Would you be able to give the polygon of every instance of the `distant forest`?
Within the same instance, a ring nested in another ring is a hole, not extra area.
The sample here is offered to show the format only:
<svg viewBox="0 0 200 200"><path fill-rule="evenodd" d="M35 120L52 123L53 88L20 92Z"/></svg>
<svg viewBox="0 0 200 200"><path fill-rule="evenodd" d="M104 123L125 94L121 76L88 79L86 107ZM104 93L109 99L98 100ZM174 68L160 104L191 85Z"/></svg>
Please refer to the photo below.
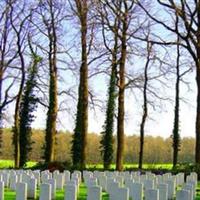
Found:
<svg viewBox="0 0 200 200"><path fill-rule="evenodd" d="M172 138L167 138L146 136L144 146L144 163L172 163ZM57 161L70 161L71 157L70 153L71 145L72 134L68 132L58 132L56 136L56 152L55 157ZM101 135L92 133L88 134L87 157L87 164L97 164L103 163L99 148L100 144ZM139 136L137 135L125 136L125 148L124 163L138 163L139 149ZM41 130L33 130L33 134L32 136L33 142L32 149L29 155L30 160L35 161L42 161L43 150L42 149L44 142L45 133ZM181 140L180 154L179 159L179 163L194 162L194 155L195 139L190 137L186 137ZM3 136L3 140L2 153L0 159L14 159L14 151L12 143L12 131L9 129L5 129ZM116 137L115 140L114 145L114 149L116 152ZM115 163L115 158L114 156L113 163Z"/></svg>

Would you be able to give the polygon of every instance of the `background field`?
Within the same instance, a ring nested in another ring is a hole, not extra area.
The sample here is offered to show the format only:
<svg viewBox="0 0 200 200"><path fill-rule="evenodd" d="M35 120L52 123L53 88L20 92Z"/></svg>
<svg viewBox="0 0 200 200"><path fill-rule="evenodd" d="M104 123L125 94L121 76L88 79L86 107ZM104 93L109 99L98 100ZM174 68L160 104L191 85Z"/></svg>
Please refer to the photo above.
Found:
<svg viewBox="0 0 200 200"><path fill-rule="evenodd" d="M164 164L172 163L172 139L168 138L145 136L144 155L144 163L154 164L155 163L166 163ZM72 134L69 132L59 132L56 136L56 149L55 156L57 161L66 161L71 162L71 151L70 153L71 145L71 139ZM86 162L90 165L97 165L102 163L102 159L100 151L100 144L101 134L88 134L88 141L87 151L87 155ZM139 147L139 136L135 135L130 136L125 136L125 142L124 163L130 164L134 163L138 163ZM42 161L44 140L44 131L40 130L33 130L32 140L33 142L31 151L29 155L29 160L38 162ZM194 159L195 139L193 138L181 138L181 149L179 153L179 163L193 163ZM14 153L12 139L13 135L10 129L5 129L3 136L3 145L1 149L0 159L5 160L14 160ZM114 142L114 155L116 155L116 142ZM115 157L112 162L115 163Z"/></svg>
<svg viewBox="0 0 200 200"><path fill-rule="evenodd" d="M172 164L144 164L143 167L143 169L168 169L168 170L172 169ZM0 160L0 167L1 169L10 168L14 168L14 161L12 160ZM86 166L88 167L86 168L91 169L101 169L101 170L103 169L103 165L101 164L90 164ZM138 164L124 164L124 168L127 169L134 169L132 168L136 169L138 168ZM35 166L36 166L37 162L35 161L30 161L29 163L28 161L26 168L31 168ZM111 169L115 170L115 165L114 163L111 167Z"/></svg>

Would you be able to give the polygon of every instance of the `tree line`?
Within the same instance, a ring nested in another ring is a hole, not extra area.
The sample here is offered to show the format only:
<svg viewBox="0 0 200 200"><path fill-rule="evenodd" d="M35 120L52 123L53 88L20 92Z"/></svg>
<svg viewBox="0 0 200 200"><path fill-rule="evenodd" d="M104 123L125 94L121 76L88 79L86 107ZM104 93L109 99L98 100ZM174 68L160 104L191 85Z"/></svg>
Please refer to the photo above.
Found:
<svg viewBox="0 0 200 200"><path fill-rule="evenodd" d="M145 138L144 151L144 163L154 164L159 163L172 163L173 157L173 152L171 146L172 142L172 138L163 138L159 136L155 137L147 135ZM72 133L68 132L60 132L56 135L55 156L55 160L59 162L65 162L72 163L70 148L71 147ZM89 133L88 138L89 142L86 149L87 157L86 163L88 164L97 164L95 165L103 164L103 160L101 154L99 150L100 146L101 134ZM125 135L125 147L124 162L130 164L137 164L139 159L140 139L139 135L134 134L129 136ZM40 130L34 129L31 137L33 142L28 158L30 161L43 162L42 156L44 152L43 145L45 141L45 130ZM181 139L181 149L179 153L179 163L194 163L195 142L194 138L187 137ZM5 142L2 147L2 153L0 159L6 159L13 160L13 156L14 150L11 139L13 134L11 130L8 129L4 131L3 138ZM116 136L115 134L113 147L114 155L111 161L112 164L115 164L116 154L116 149L117 143ZM161 151L157 151L158 148Z"/></svg>
<svg viewBox="0 0 200 200"><path fill-rule="evenodd" d="M137 97L139 93L142 100L141 107L142 113L140 127L140 142L138 156L139 167L141 170L144 161L145 139L145 127L147 120L151 118L151 109L155 109L164 102L169 101L174 102L174 118L172 136L173 166L177 165L181 150L180 120L181 84L190 85L185 77L194 69L196 73L197 93L196 128L195 163L200 164L200 64L199 60L200 54L200 7L198 1L182 1L178 2L171 0L164 1L136 0L50 0L27 1L23 0L2 0L0 4L2 8L0 12L0 108L0 148L4 144L3 135L5 122L9 105L14 105L13 140L15 164L16 168L25 166L33 145L31 140L32 130L31 125L35 118L34 113L38 105L43 107L47 113L46 118L45 141L43 145L43 158L47 164L56 160L56 140L58 120L58 113L66 110L70 116L71 102L75 102L76 106L74 117L74 129L70 149L73 166L78 169L85 169L87 161L87 146L89 142L88 129L88 114L91 109L95 109L100 106L101 110L105 110L105 121L102 127L99 151L103 159L104 168L108 170L115 157L117 170L122 171L125 157L125 106L126 93L130 92ZM108 80L106 105L100 104L101 100L92 89L92 80L102 75ZM160 91L169 88L174 88L174 98L169 97ZM117 134L115 148L114 145L114 133L115 129ZM75 85L69 84L75 80Z"/></svg>

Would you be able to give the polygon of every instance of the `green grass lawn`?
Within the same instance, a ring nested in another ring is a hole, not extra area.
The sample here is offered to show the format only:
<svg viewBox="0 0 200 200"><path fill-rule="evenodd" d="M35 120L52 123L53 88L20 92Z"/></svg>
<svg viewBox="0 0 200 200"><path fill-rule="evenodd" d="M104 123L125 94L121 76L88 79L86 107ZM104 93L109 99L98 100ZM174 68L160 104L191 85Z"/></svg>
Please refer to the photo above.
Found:
<svg viewBox="0 0 200 200"><path fill-rule="evenodd" d="M0 160L0 169L10 168L14 168L14 161L12 160ZM27 168L29 168L34 166L38 163L37 162L31 161L29 162L27 162Z"/></svg>
<svg viewBox="0 0 200 200"><path fill-rule="evenodd" d="M171 163L169 164L143 164L143 169L165 169L169 170L172 169L172 165ZM0 160L0 169L10 168L14 168L14 161L12 160ZM89 169L97 169L102 170L103 168L103 164L88 164L87 167ZM138 164L124 164L124 169L136 169L138 168ZM38 163L34 161L31 161L27 163L27 168L29 168L34 166ZM115 165L114 163L111 167L111 169L115 170Z"/></svg>
<svg viewBox="0 0 200 200"><path fill-rule="evenodd" d="M165 169L169 170L173 168L171 167L174 166L170 163L168 164L143 164L143 169ZM91 164L87 165L87 168L96 169L101 169L99 170L103 169L103 164ZM124 169L136 169L138 168L138 164L124 164ZM112 164L111 166L111 170L112 169L114 170L116 166L114 165L116 164Z"/></svg>

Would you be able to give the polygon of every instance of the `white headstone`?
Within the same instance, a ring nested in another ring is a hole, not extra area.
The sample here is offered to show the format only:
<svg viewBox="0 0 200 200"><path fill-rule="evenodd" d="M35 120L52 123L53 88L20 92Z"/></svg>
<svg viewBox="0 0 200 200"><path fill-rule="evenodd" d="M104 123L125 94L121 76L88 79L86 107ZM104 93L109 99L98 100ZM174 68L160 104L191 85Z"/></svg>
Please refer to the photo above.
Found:
<svg viewBox="0 0 200 200"><path fill-rule="evenodd" d="M47 183L51 185L51 193L52 199L55 199L56 195L56 180L54 179L48 179Z"/></svg>
<svg viewBox="0 0 200 200"><path fill-rule="evenodd" d="M50 174L48 173L42 173L41 178L41 182L43 183L47 183L47 180L50 179Z"/></svg>
<svg viewBox="0 0 200 200"><path fill-rule="evenodd" d="M4 182L0 182L0 200L4 200Z"/></svg>
<svg viewBox="0 0 200 200"><path fill-rule="evenodd" d="M168 199L173 199L175 195L175 184L174 180L168 180L169 181L166 181L167 186L168 184Z"/></svg>
<svg viewBox="0 0 200 200"><path fill-rule="evenodd" d="M39 200L51 200L52 199L51 196L51 185L49 184L44 183L46 184L41 184L40 187L40 195Z"/></svg>
<svg viewBox="0 0 200 200"><path fill-rule="evenodd" d="M4 186L7 187L9 186L9 173L3 173L3 178Z"/></svg>
<svg viewBox="0 0 200 200"><path fill-rule="evenodd" d="M87 196L87 200L101 200L102 198L102 188L98 186L91 186L93 187L89 187L88 190Z"/></svg>
<svg viewBox="0 0 200 200"><path fill-rule="evenodd" d="M132 185L130 185L129 189L130 193L130 197L135 200L141 200L144 198L142 197L143 191L143 184L141 183L132 183Z"/></svg>
<svg viewBox="0 0 200 200"><path fill-rule="evenodd" d="M117 192L119 188L119 183L117 182L113 182L109 184L108 191L109 196L110 200L115 200Z"/></svg>
<svg viewBox="0 0 200 200"><path fill-rule="evenodd" d="M27 184L25 183L17 183L16 186L16 200L27 200Z"/></svg>
<svg viewBox="0 0 200 200"><path fill-rule="evenodd" d="M88 187L97 186L97 178L89 178L86 182L86 186Z"/></svg>
<svg viewBox="0 0 200 200"><path fill-rule="evenodd" d="M154 189L154 181L152 179L148 179L143 181L144 186L144 190L153 189Z"/></svg>
<svg viewBox="0 0 200 200"><path fill-rule="evenodd" d="M64 173L64 184L66 184L69 180L70 182L70 171L65 170Z"/></svg>
<svg viewBox="0 0 200 200"><path fill-rule="evenodd" d="M176 196L176 200L190 200L190 196L189 191L185 190L182 190L178 191Z"/></svg>
<svg viewBox="0 0 200 200"><path fill-rule="evenodd" d="M124 183L124 178L122 176L118 176L115 178L116 182L119 182L119 186L122 187Z"/></svg>
<svg viewBox="0 0 200 200"><path fill-rule="evenodd" d="M18 176L16 175L12 175L10 178L10 189L12 190L16 190L16 185L18 181Z"/></svg>
<svg viewBox="0 0 200 200"><path fill-rule="evenodd" d="M63 174L57 174L59 175L55 175L56 183L56 188L60 190L62 190L64 185L64 178Z"/></svg>
<svg viewBox="0 0 200 200"><path fill-rule="evenodd" d="M28 186L28 195L27 193L28 198L36 199L36 195L37 183L37 179L33 178L32 177L29 181Z"/></svg>
<svg viewBox="0 0 200 200"><path fill-rule="evenodd" d="M157 188L159 192L159 200L168 200L168 185L166 184L159 184L158 183Z"/></svg>
<svg viewBox="0 0 200 200"><path fill-rule="evenodd" d="M65 189L65 193L64 200L77 200L77 186L72 184L67 184L69 185L66 185Z"/></svg>
<svg viewBox="0 0 200 200"><path fill-rule="evenodd" d="M103 176L100 176L99 179L99 184L102 188L103 191L106 191L107 189L107 178L104 174Z"/></svg>
<svg viewBox="0 0 200 200"><path fill-rule="evenodd" d="M115 200L129 200L129 189L127 188L118 188L117 192L115 196Z"/></svg>
<svg viewBox="0 0 200 200"><path fill-rule="evenodd" d="M190 194L190 200L193 200L194 198L194 188L192 184L188 184L184 185L185 186L181 189L185 190L188 190Z"/></svg>
<svg viewBox="0 0 200 200"><path fill-rule="evenodd" d="M149 189L145 190L145 200L159 200L159 191L154 189Z"/></svg>

